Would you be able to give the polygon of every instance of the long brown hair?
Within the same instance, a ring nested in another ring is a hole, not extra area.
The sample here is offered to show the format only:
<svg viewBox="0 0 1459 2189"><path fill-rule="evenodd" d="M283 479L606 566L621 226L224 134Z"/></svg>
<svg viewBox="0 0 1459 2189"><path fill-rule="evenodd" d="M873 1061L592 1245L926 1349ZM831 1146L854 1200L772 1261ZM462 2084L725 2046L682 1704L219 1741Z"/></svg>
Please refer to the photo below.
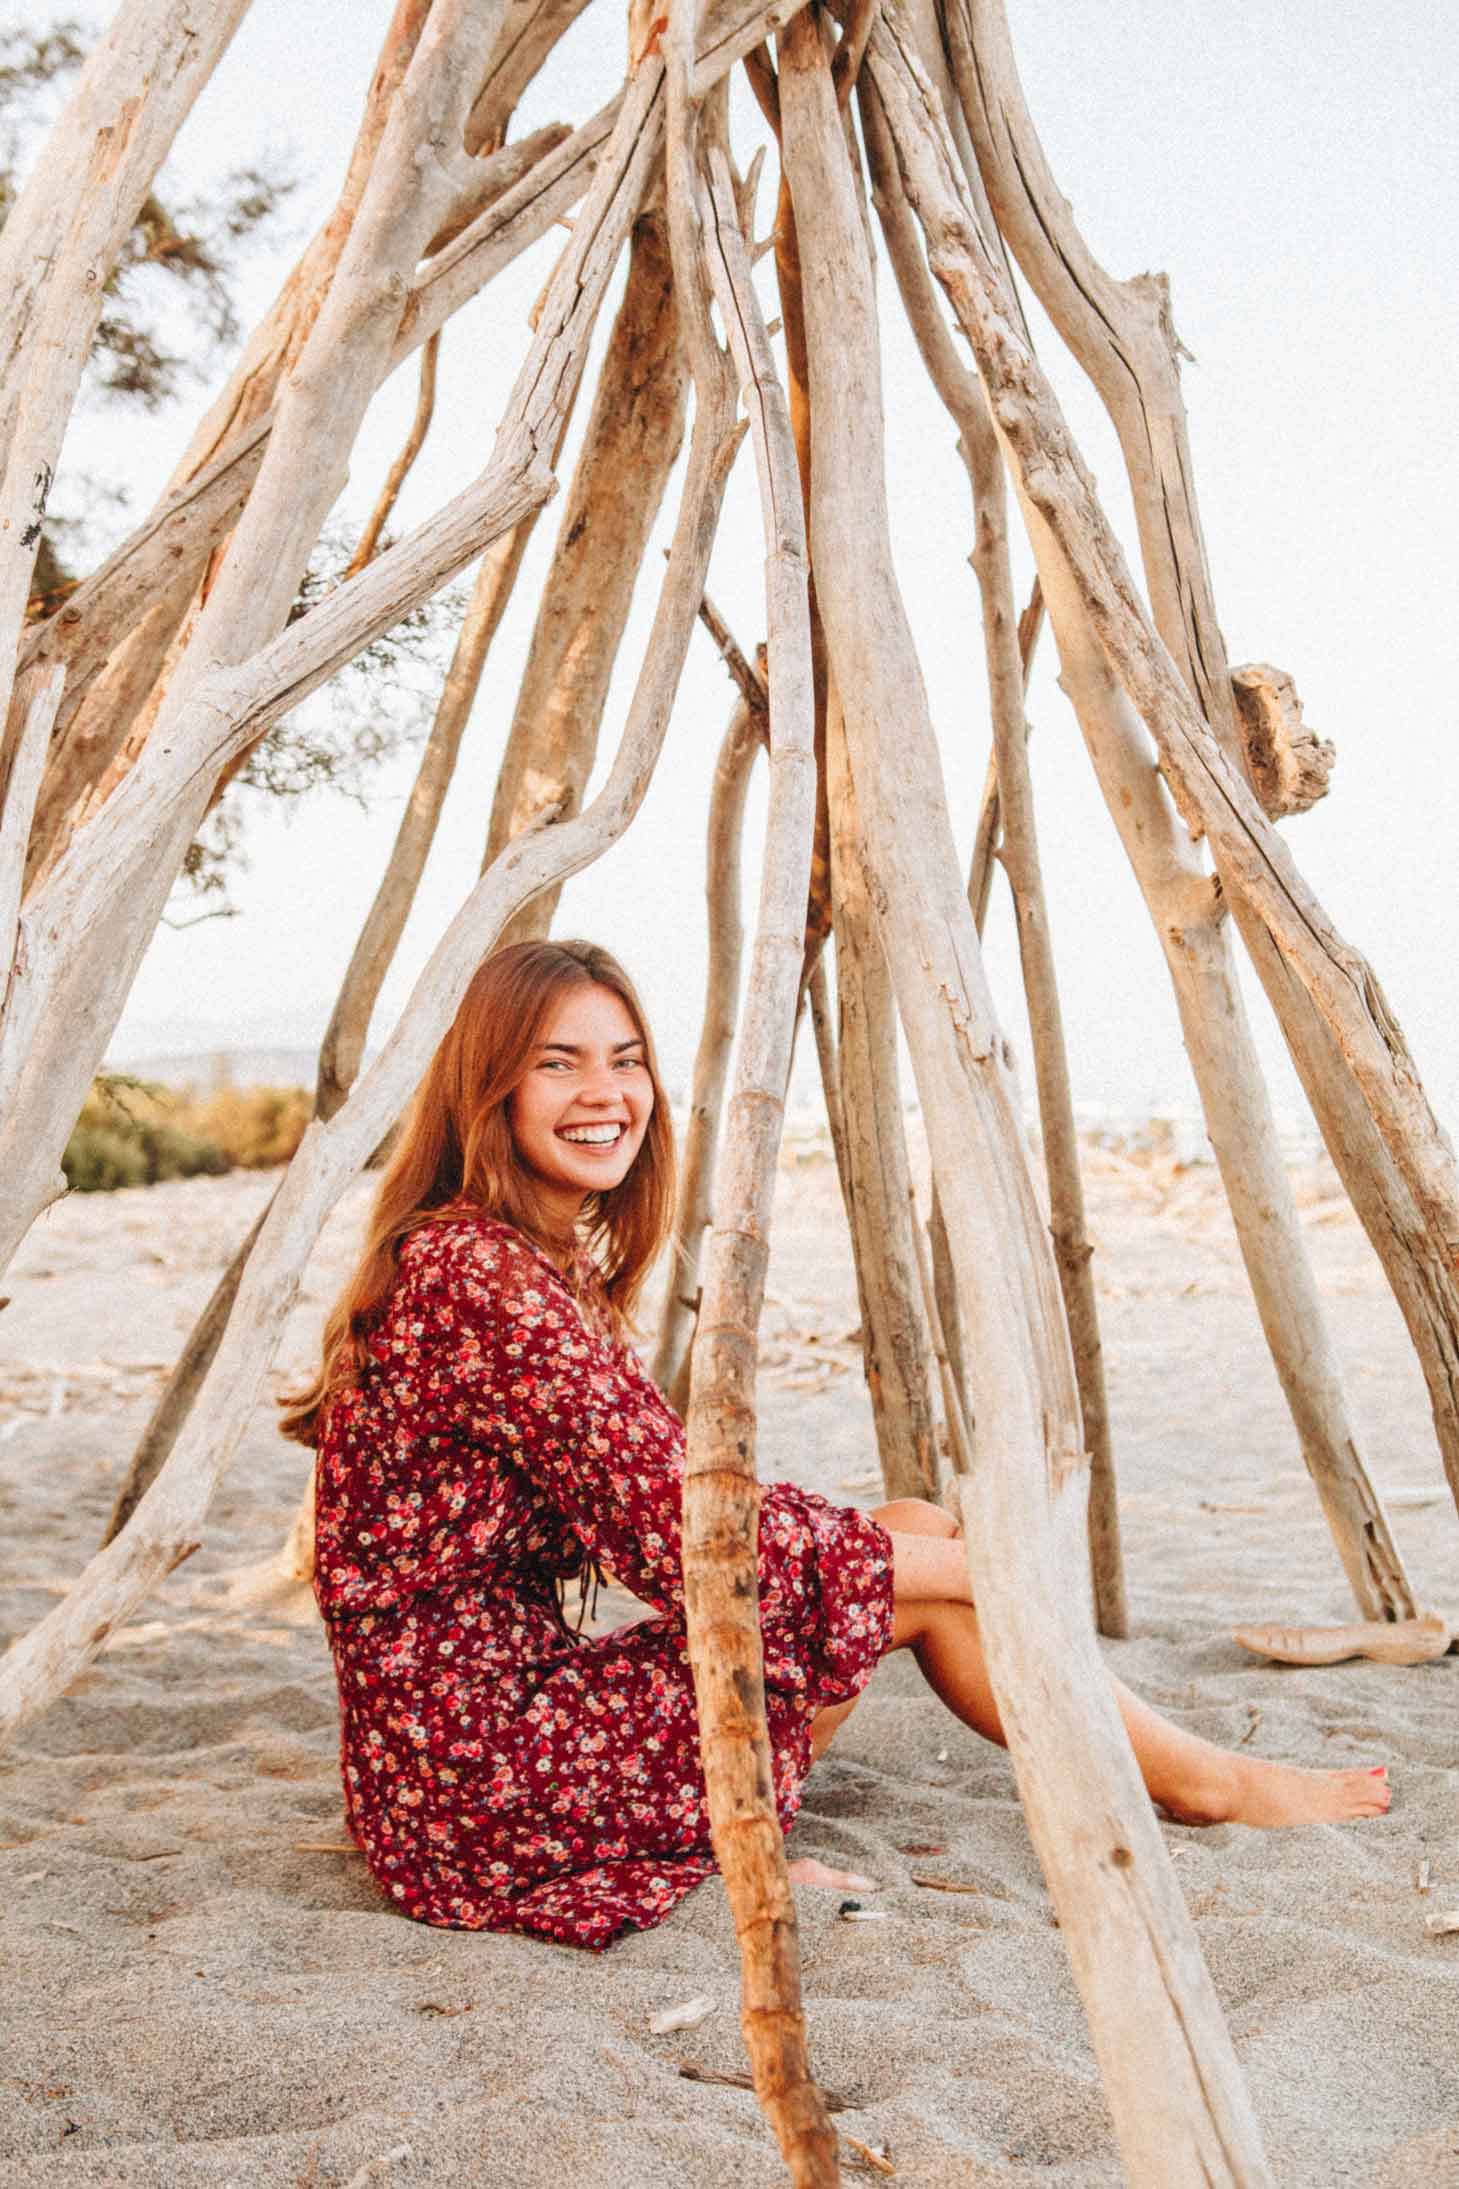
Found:
<svg viewBox="0 0 1459 2189"><path fill-rule="evenodd" d="M626 1322L671 1225L675 1190L674 1134L653 1045L637 994L626 972L607 951L584 941L533 940L504 947L482 962L418 1089L380 1181L359 1263L325 1324L321 1370L308 1389L283 1400L282 1434L309 1445L317 1442L330 1401L365 1367L369 1334L378 1322L397 1277L399 1246L407 1235L464 1200L516 1226L551 1254L556 1245L530 1174L517 1156L507 1109L508 1098L523 1079L550 1013L572 987L597 984L620 996L642 1037L655 1099L643 1142L624 1180L585 1202L581 1235L596 1263L611 1306Z"/></svg>

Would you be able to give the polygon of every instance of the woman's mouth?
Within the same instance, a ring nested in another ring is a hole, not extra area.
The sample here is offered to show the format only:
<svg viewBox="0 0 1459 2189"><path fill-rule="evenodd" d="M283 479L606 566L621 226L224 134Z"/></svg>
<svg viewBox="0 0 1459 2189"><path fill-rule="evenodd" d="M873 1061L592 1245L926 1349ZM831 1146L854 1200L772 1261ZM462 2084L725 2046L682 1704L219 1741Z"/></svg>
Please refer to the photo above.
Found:
<svg viewBox="0 0 1459 2189"><path fill-rule="evenodd" d="M589 1153L607 1153L617 1147L628 1128L624 1122L614 1124L558 1128L556 1136Z"/></svg>

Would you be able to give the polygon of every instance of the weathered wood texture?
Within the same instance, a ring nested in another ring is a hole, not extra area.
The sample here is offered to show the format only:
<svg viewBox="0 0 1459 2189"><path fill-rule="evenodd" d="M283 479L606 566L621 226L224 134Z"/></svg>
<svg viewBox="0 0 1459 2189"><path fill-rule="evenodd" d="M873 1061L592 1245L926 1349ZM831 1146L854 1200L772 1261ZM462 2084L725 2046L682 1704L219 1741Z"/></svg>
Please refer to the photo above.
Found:
<svg viewBox="0 0 1459 2189"><path fill-rule="evenodd" d="M1220 773L1197 757L1198 743L1180 757L1147 708L1159 710L1150 672L1139 678L1120 674L1155 742L1183 816L1195 833L1207 832L1228 904L1276 1015L1328 1149L1393 1288L1422 1366L1450 1486L1459 1503L1459 1206L1448 1142L1434 1120L1405 1043L1371 969L1340 940L1265 818L1226 798ZM1092 258L1050 173L1024 102L1001 7L996 0L953 0L946 19L963 102L1000 222L1032 285L1110 410L1130 472L1156 628L1237 778L1244 762L1196 503L1167 286L1159 276L1115 283Z"/></svg>
<svg viewBox="0 0 1459 2189"><path fill-rule="evenodd" d="M829 692L826 728L826 775L831 823L831 874L838 1014L837 1057L848 1210L855 1254L865 1377L871 1400L881 1467L888 1498L937 1498L938 1481L931 1352L920 1299L910 1174L898 1063L898 1021L891 980L863 867L863 841L838 694Z"/></svg>
<svg viewBox="0 0 1459 2189"><path fill-rule="evenodd" d="M32 876L45 869L65 842L78 801L109 770L164 669L170 647L217 551L242 509L259 474L276 416L270 406L217 441L216 433L196 436L199 469L181 468L155 510L25 643L22 662L65 659L74 700L63 709L30 866ZM450 246L424 262L414 277L383 378L521 252L540 239L582 194L616 113L616 104L568 138L550 129L481 163L520 185L505 188ZM539 153L522 176L520 153Z"/></svg>
<svg viewBox="0 0 1459 2189"><path fill-rule="evenodd" d="M974 929L954 851L921 679L891 565L885 499L878 352L870 279L830 77L818 39L798 22L781 42L780 91L784 144L802 239L814 430L812 524L833 673L842 700L872 887L907 1035L957 1266L980 1337L967 1366L980 1424L996 1424L997 1442L964 1487L965 1532L984 1642L1029 1822L1079 1981L1127 2167L1141 2184L1254 2183L1267 2179L1248 2099L1157 1827L1100 1667L1091 1626L1055 1540L1062 1508L1087 1494L1075 1383L1058 1283L1008 1089Z"/></svg>
<svg viewBox="0 0 1459 2189"><path fill-rule="evenodd" d="M192 643L202 656L196 676L174 678L165 709L167 735L154 735L129 777L29 902L25 923L45 942L17 1010L15 991L0 1031L0 1147L16 1155L0 1154L0 1262L7 1259L44 1192L216 776L234 750L285 709L403 611L468 562L551 492L546 460L584 364L585 336L653 168L662 129L662 80L648 64L635 77L592 191L553 281L486 474L445 510L235 669L214 667L204 625L219 609L228 575L289 549L255 524L253 497ZM238 655L244 638L283 620L290 598L275 577L269 601L232 604L221 632ZM287 502L286 484L311 461L274 429L268 462L291 458L262 507ZM337 382L329 372L314 384L301 364L290 390L313 417ZM366 291L377 298L383 275L372 258ZM351 236L365 251L366 202ZM329 326L327 311L316 325L314 340Z"/></svg>
<svg viewBox="0 0 1459 2189"><path fill-rule="evenodd" d="M609 686L651 532L682 440L686 381L662 207L647 207L633 229L626 286L611 334L543 592L494 795L484 865L520 830L578 810L593 765ZM549 933L559 892L553 890L517 914L506 942Z"/></svg>
<svg viewBox="0 0 1459 2189"><path fill-rule="evenodd" d="M514 841L468 896L438 944L390 1038L334 1119L312 1123L280 1187L240 1282L235 1306L202 1392L168 1460L121 1534L92 1560L62 1603L0 1659L0 1740L5 1740L62 1692L152 1585L195 1545L209 1501L256 1402L305 1265L326 1215L401 1111L463 996L473 971L511 913L545 883L586 866L626 830L644 795L661 745L704 584L723 488L739 440L732 418L697 422L670 557L650 641L613 768L590 806L569 821ZM650 59L640 69L632 97L642 103L636 126L625 109L626 138L594 187L575 258L559 269L533 350L533 380L551 376L553 331L574 326L583 294L605 284L657 149L662 110L662 64ZM387 554L352 584L368 586L390 558Z"/></svg>
<svg viewBox="0 0 1459 2189"><path fill-rule="evenodd" d="M735 710L722 742L711 787L707 832L706 869L707 958L704 1006L692 1074L690 1102L683 1140L675 1221L652 1373L679 1412L687 1408L693 1339L701 1294L703 1250L713 1215L713 1188L738 1007L744 940L740 880L744 812L755 755L766 745L769 705L762 691L758 707L743 699Z"/></svg>
<svg viewBox="0 0 1459 2189"><path fill-rule="evenodd" d="M89 57L75 89L8 215L0 239L0 708L0 723L9 715L17 652L50 490L66 428L104 304L107 279L173 140L247 11L248 0L127 0ZM9 745L20 730L17 721L3 742Z"/></svg>
<svg viewBox="0 0 1459 2189"><path fill-rule="evenodd" d="M1111 1431L1071 1082L1038 843L1024 706L1027 671L1013 591L1003 459L981 387L955 351L925 259L876 92L868 80L862 104L876 199L904 306L931 377L959 430L958 447L968 473L976 521L972 565L979 592L998 796L999 852L1012 894L1030 1029L1053 1241L1078 1382L1084 1439L1090 1462L1090 1562L1098 1628L1106 1636L1123 1637L1128 1627ZM968 887L976 918L979 890L975 872Z"/></svg>
<svg viewBox="0 0 1459 2189"><path fill-rule="evenodd" d="M1267 1095L1232 961L1223 903L1152 762L1148 740L1106 660L1084 600L1015 470L1066 684L1108 804L1153 918L1171 976L1187 1049L1265 1335L1340 1557L1360 1605L1374 1616L1404 1616L1413 1601L1403 1566L1362 1461L1319 1294L1308 1261ZM883 70L898 86L894 132L907 186L928 235L932 261L967 332L969 311L950 274L958 248L948 218L978 237L984 263L991 266L973 210L962 195L931 90L913 83L909 56L888 36ZM1010 323L1006 333L1035 372L1031 353ZM992 383L993 412L1002 427L998 385Z"/></svg>
<svg viewBox="0 0 1459 2189"><path fill-rule="evenodd" d="M789 419L752 284L727 164L710 142L713 188L707 186L699 107L692 90L697 0L673 0L667 33L670 61L668 194L674 267L698 413L736 412L736 377L748 410L765 539L769 710L769 806L758 915L693 1358L683 1502L683 1561L688 1648L693 1672L713 1843L735 1921L742 1966L741 2023L759 2098L798 2189L827 2189L837 2181L836 2136L808 2063L795 1910L775 1805L765 1708L756 1565L759 1496L755 1458L757 1342L779 1142L799 992L814 805L813 700L804 526ZM712 283L734 363L718 344L709 307Z"/></svg>

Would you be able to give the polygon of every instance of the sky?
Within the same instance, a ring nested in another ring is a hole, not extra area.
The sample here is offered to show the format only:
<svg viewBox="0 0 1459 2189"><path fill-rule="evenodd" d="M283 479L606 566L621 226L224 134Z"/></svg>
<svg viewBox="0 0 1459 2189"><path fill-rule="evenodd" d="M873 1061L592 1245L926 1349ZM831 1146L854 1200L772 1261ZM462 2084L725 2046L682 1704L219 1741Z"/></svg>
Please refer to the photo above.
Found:
<svg viewBox="0 0 1459 2189"><path fill-rule="evenodd" d="M1009 0L1024 85L1054 170L1095 253L1114 275L1165 269L1190 363L1183 373L1202 516L1231 661L1271 661L1294 675L1310 723L1339 750L1329 798L1284 828L1293 854L1340 931L1375 964L1443 1121L1459 1123L1456 660L1454 423L1456 155L1451 106L1459 49L1454 11L1410 0L1232 9L1221 0L1113 0L1058 9ZM286 813L251 804L236 918L161 930L142 967L110 1052L113 1060L232 1046L308 1045L318 1040L391 842L415 764L406 754L374 778L367 811L324 795ZM1028 697L1042 848L1077 1102L1122 1117L1193 1109L1193 1090L1158 945L1044 646ZM184 190L267 153L301 176L280 236L250 259L242 292L245 320L258 317L337 187L389 0L257 1L178 142L170 173ZM671 1085L688 1084L703 983L703 839L710 773L733 697L709 640L697 634L657 777L627 838L566 890L556 929L606 942L640 981ZM894 554L928 687L960 853L969 848L989 745L966 490L949 425L923 375L884 264L879 270ZM430 866L374 1026L380 1040L478 867L495 772L559 515L548 507L490 662ZM397 513L401 526L420 522L480 469L530 336L526 317L548 274L561 232L515 265L446 329L437 422ZM128 483L139 515L164 481L202 407L203 391L157 421L88 409L76 420L65 461ZM590 113L621 76L621 10L597 0L523 104L517 130ZM709 588L747 645L763 634L762 546L749 456L731 480ZM1133 563L1137 563L1117 446L1100 406L1035 310L1035 338ZM410 365L380 391L361 432L340 514L360 523L404 434L416 396ZM679 485L676 474L635 602L603 728L601 775L621 729ZM986 942L993 995L1017 1045L1026 1041L1011 920L1000 884ZM1244 982L1279 1114L1296 1123L1303 1101L1254 980ZM765 785L757 780L747 821L746 906L752 910ZM736 92L732 127L743 164L762 133L751 101ZM812 1100L815 1072L806 1041L792 1096Z"/></svg>

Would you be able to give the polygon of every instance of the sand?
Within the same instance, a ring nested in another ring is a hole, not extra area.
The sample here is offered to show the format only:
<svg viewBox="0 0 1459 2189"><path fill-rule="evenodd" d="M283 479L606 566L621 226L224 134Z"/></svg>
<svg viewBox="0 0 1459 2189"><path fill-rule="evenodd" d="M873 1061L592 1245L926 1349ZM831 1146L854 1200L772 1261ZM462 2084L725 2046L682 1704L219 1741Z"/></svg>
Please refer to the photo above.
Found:
<svg viewBox="0 0 1459 2189"><path fill-rule="evenodd" d="M234 1576L275 1549L292 1515L307 1462L259 1410L218 1497L203 1550L147 1603L64 1700L26 1731L0 1771L0 1882L6 1913L0 2061L0 2179L11 2189L67 2184L313 2189L428 2183L509 2189L765 2189L785 2178L749 2091L679 2072L743 2073L733 1932L719 1881L604 1956L411 1924L376 1895L357 1857L310 1848L342 1841L332 1667L308 1597L258 1602ZM1257 1619L1340 1621L1351 1608L1268 1363L1211 1172L1094 1150L1091 1189L1135 1633L1109 1660L1151 1699L1205 1735L1312 1765L1389 1761L1396 1795L1386 1820L1276 1834L1164 1826L1282 2185L1459 2185L1459 1936L1429 1937L1424 1915L1459 1903L1459 1660L1401 1671L1358 1662L1314 1672L1261 1665L1233 1645L1231 1627ZM835 1894L799 1892L813 2058L849 2136L889 2156L895 2178L867 2172L848 2143L847 2177L949 2189L1020 2183L1106 2185L1123 2179L1080 2009L1004 1756L950 1720L901 1658L887 1664L811 1781L791 1849L871 1872L888 1922L844 1924ZM0 1475L5 1497L0 1636L24 1631L90 1555L162 1369L270 1182L240 1175L64 1201L37 1228L12 1273L0 1326ZM830 1164L807 1148L782 1170L762 1368L762 1471L872 1504L875 1446L854 1344L855 1301ZM1455 1530L1415 1366L1371 1255L1322 1166L1297 1179L1366 1449L1423 1600L1459 1615ZM323 1241L286 1340L284 1369L306 1358L363 1214L357 1190ZM714 2003L697 2026L656 2037L650 2018L695 1996Z"/></svg>

